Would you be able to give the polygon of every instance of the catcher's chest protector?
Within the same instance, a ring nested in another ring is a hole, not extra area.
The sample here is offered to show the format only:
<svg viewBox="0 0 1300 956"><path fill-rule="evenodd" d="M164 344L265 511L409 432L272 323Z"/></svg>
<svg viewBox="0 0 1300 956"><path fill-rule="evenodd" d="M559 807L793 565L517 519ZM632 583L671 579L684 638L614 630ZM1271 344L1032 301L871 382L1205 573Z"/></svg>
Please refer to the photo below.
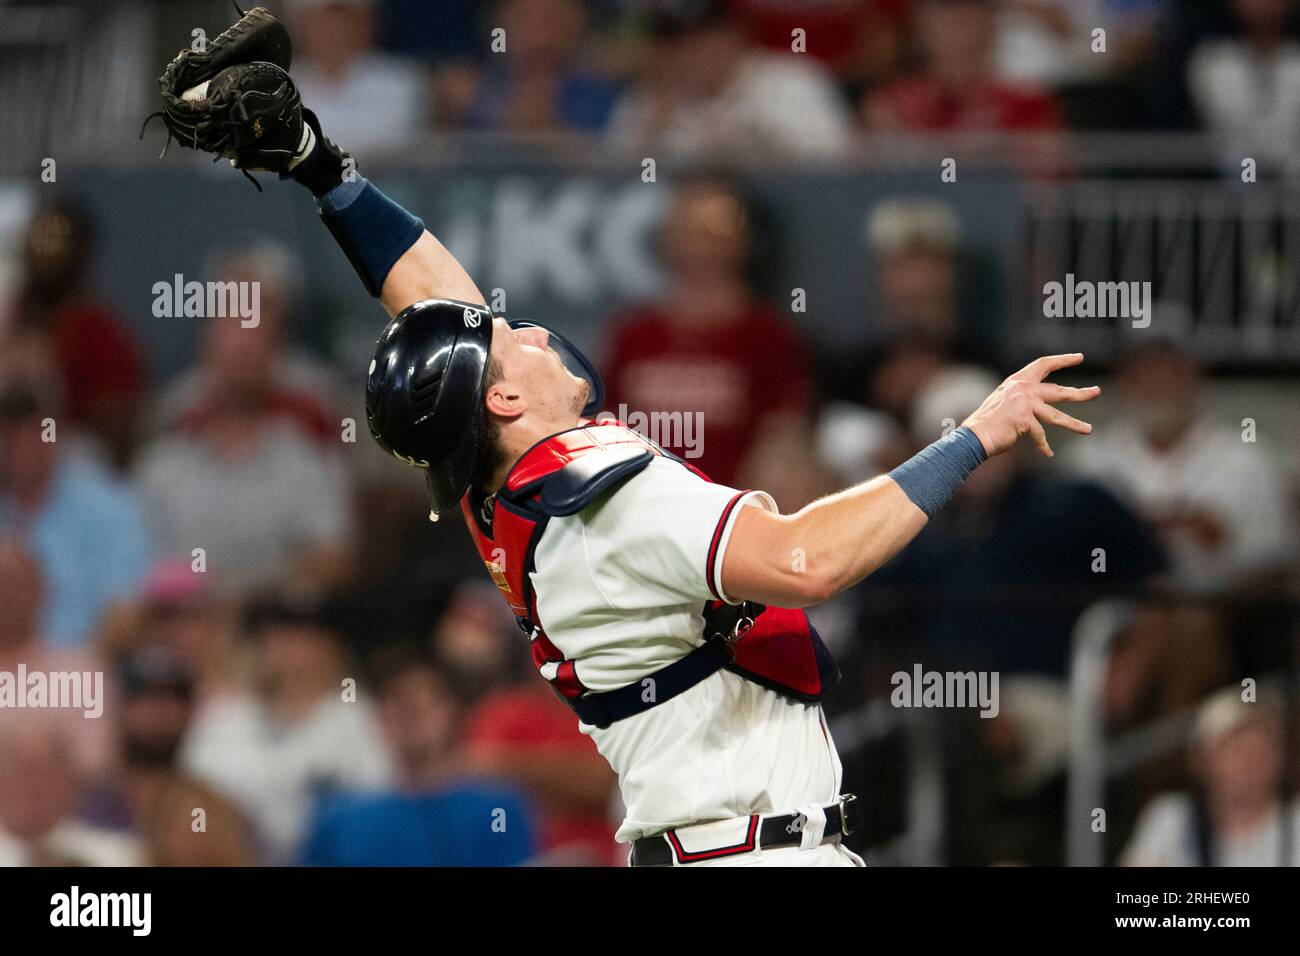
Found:
<svg viewBox="0 0 1300 956"><path fill-rule="evenodd" d="M491 576L529 637L533 661L561 697L584 716L581 699L611 695L591 694L578 678L573 660L567 660L547 636L537 613L537 603L530 579L536 546L550 518L575 515L598 497L643 470L657 454L679 461L619 422L583 425L549 437L526 452L512 469L498 494L488 498L472 490L460 500L469 533ZM752 627L727 649L726 668L771 689L806 702L817 701L839 678L838 667L802 610L766 607L756 616ZM706 619L735 609L719 601L710 601L703 610ZM700 681L718 668L692 670Z"/></svg>

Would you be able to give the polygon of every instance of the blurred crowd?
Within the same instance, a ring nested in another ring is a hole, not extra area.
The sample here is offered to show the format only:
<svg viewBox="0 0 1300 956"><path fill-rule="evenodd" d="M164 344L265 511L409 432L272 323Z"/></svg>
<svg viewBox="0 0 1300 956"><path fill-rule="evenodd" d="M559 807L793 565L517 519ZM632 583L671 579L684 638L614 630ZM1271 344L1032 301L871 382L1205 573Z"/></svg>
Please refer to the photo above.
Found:
<svg viewBox="0 0 1300 956"><path fill-rule="evenodd" d="M428 130L492 130L529 136L559 130L599 133L617 151L682 159L757 152L814 160L845 156L859 132L1060 133L1072 129L1202 129L1223 140L1226 149L1286 168L1295 145L1300 84L1300 26L1292 0L717 0L445 0L433 29L422 0L290 0L283 6L294 32L301 90L333 137L364 157L369 149L400 149ZM1026 161L1064 165L1067 152L1049 136L1026 149Z"/></svg>
<svg viewBox="0 0 1300 956"><path fill-rule="evenodd" d="M105 717L66 719L63 711L0 711L0 859L101 862L616 862L611 835L619 810L612 777L568 710L528 668L523 640L454 521L428 523L422 485L349 430L339 370L297 345L299 264L290 249L255 241L213 250L208 277L261 283L260 323L206 319L196 364L165 383L150 381L140 341L89 280L94 226L70 203L42 206L24 232L20 285L0 338L0 670L105 671L109 682ZM946 728L955 766L974 762L951 782L954 860L1060 858L1060 790L1069 735L1066 679L1071 636L1084 608L1104 596L1149 597L1115 646L1105 686L1105 719L1112 732L1186 714L1225 684L1287 675L1294 643L1297 470L1215 411L1213 380L1173 341L1154 339L1130 350L1107 377L1108 424L1043 468L1028 449L985 463L910 548L858 588L813 613L847 672L829 710L852 724L863 705L888 695L890 674L913 666L996 671L1004 678L1001 717ZM965 417L998 382L997 360L969 336L959 312L962 223L936 200L889 199L873 208L863 241L881 276L879 301L862 304L873 331L856 357L836 357L850 386L828 398L820 356L788 313L755 292L746 272L757 219L741 179L712 171L677 183L658 244L668 282L661 296L611 315L603 356L612 407L700 416L702 443L678 450L718 481L770 490L785 510L891 467ZM1222 702L1194 738L1207 748L1224 734L1268 732L1276 770L1254 765L1248 777L1276 797L1283 772L1283 720L1243 722ZM1151 796L1196 785L1189 761L1176 755L1146 767L1131 792ZM878 742L845 753L848 787L873 795L891 764ZM1176 805L1159 804L1139 834L1140 855L1159 852ZM871 819L886 843L898 809L882 794ZM1245 812L1233 794L1223 812Z"/></svg>
<svg viewBox="0 0 1300 956"><path fill-rule="evenodd" d="M1073 130L1199 130L1221 143L1225 157L1253 156L1264 169L1291 172L1300 84L1300 25L1293 0L493 0L438 0L435 19L426 0L265 0L289 24L294 40L294 76L329 135L363 160L427 145L426 134L457 131L502 133L539 141L563 132L588 134L631 156L678 160L726 154L827 161L895 133L970 133L977 151L1064 173L1070 167L1067 135ZM145 112L155 71L197 27L214 37L231 11L216 0L67 0L25 8L19 0L11 48L12 76L0 67L0 76L15 94L7 112L19 116L58 91L33 87L22 76L35 41L41 6L82 16L50 19L49 33L103 72L95 109L73 100L57 126L34 110L28 130L51 140L39 156L75 141L95 154L119 134L118 118ZM106 30L128 45L111 64L96 58ZM1008 151L987 133L1038 133Z"/></svg>
<svg viewBox="0 0 1300 956"><path fill-rule="evenodd" d="M613 776L568 709L531 670L524 639L455 520L430 523L420 476L385 460L353 418L355 375L304 346L303 265L294 250L255 237L214 245L203 279L259 283L260 322L207 318L194 365L158 382L137 331L93 281L97 224L64 193L38 208L21 233L12 295L0 317L0 671L104 672L107 701L100 719L52 709L0 709L0 864L620 864L612 835L622 812ZM831 356L811 342L785 303L765 299L753 274L764 221L743 180L716 163L733 149L833 160L859 127L879 131L1047 131L1115 126L1200 127L1287 159L1300 105L1300 54L1289 0L895 0L646 4L565 0L440 1L436 31L417 0L291 0L296 78L330 135L356 152L399 147L430 129L600 132L615 147L709 159L710 170L676 180L656 248L667 281L660 295L608 316L599 353L612 407L700 416L704 440L692 462L720 483L769 489L785 511L892 467L960 422L1009 370L967 313L966 228L944 202L899 196L875 204L862 224L862 245L879 297L859 305L860 349ZM868 830L856 839L881 862L909 862L897 841L914 823L918 759L907 727L873 726L869 704L888 698L891 674L911 666L1002 674L1000 717L937 713L930 741L942 751L943 839L938 862L1062 862L1071 638L1085 609L1107 596L1135 602L1108 660L1102 713L1110 736L1173 726L1172 743L1111 784L1110 859L1136 863L1300 863L1295 801L1298 463L1251 438L1217 400L1222 382L1174 341L1152 337L1127 350L1103 376L1105 425L1086 440L1063 440L1046 467L1029 449L986 462L909 548L855 590L812 612L846 675L826 705L845 758L845 788L866 798ZM794 29L806 30L807 56L789 51ZM1242 703L1243 677L1260 685L1255 703ZM1097 24L1106 25L1105 54L1092 52ZM499 54L484 22L505 30Z"/></svg>

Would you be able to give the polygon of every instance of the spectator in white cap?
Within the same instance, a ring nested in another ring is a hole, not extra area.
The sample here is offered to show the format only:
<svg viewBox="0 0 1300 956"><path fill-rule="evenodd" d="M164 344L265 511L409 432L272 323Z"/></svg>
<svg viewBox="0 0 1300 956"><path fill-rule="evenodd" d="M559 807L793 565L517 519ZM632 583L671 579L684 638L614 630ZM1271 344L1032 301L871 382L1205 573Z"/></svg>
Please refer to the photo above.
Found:
<svg viewBox="0 0 1300 956"><path fill-rule="evenodd" d="M861 385L865 402L890 414L905 428L909 408L930 377L951 361L984 364L995 358L995 347L987 332L979 336L962 315L960 285L966 235L958 215L946 202L922 195L884 200L870 210L864 229L868 273L874 277L872 293L864 298L866 348L857 356L850 373Z"/></svg>
<svg viewBox="0 0 1300 956"><path fill-rule="evenodd" d="M1143 811L1120 861L1127 866L1300 866L1300 810L1292 798L1283 803L1281 789L1285 734L1283 705L1271 689L1261 686L1254 701L1244 700L1241 686L1228 686L1209 697L1200 708L1192 732L1194 783L1187 791L1156 796Z"/></svg>
<svg viewBox="0 0 1300 956"><path fill-rule="evenodd" d="M879 275L882 309L878 325L885 334L925 337L944 344L957 335L957 262L963 238L961 221L948 203L927 197L905 197L882 201L873 208L866 223L865 240Z"/></svg>
<svg viewBox="0 0 1300 956"><path fill-rule="evenodd" d="M863 234L868 256L868 271L875 276L875 293L864 297L866 345L837 371L850 384L843 400L828 403L819 420L818 443L825 460L848 480L866 470L888 470L888 462L911 453L903 447L911 408L922 388L954 358L978 360L982 351L966 346L958 311L958 273L963 234L961 221L949 205L941 200L920 196L891 198L876 204L867 217Z"/></svg>

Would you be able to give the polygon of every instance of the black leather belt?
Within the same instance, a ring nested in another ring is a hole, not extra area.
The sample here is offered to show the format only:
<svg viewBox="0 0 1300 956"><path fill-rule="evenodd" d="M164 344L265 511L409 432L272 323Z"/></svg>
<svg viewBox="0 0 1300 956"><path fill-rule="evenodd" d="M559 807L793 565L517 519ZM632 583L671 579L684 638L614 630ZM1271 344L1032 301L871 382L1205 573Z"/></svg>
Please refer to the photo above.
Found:
<svg viewBox="0 0 1300 956"><path fill-rule="evenodd" d="M650 866L670 866L676 863L687 864L785 846L799 846L806 817L799 812L773 816L751 815L749 828L744 839L735 845L689 852L681 846L676 829L637 839L633 844L630 865L635 867ZM822 843L835 836L846 836L861 828L862 812L857 796L845 793L837 802L825 807L826 821Z"/></svg>

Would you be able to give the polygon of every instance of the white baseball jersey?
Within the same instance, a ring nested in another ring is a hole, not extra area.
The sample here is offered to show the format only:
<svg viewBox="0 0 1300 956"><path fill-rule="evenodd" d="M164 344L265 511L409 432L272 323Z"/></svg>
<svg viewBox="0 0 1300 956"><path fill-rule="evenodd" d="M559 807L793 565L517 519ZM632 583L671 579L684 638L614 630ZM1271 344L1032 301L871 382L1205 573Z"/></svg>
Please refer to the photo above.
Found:
<svg viewBox="0 0 1300 956"><path fill-rule="evenodd" d="M744 493L706 481L672 458L655 457L644 469L574 516L550 518L536 547L531 578L538 616L550 640L573 663L582 685L597 693L639 682L703 643L703 606L717 595L729 603L740 603L722 592L721 570L732 527L742 506L777 509L766 492ZM580 723L617 773L627 815L616 836L626 842L673 827L764 812L786 812L806 803L832 803L840 793L841 765L819 704L800 702L723 669L678 696L603 729Z"/></svg>

